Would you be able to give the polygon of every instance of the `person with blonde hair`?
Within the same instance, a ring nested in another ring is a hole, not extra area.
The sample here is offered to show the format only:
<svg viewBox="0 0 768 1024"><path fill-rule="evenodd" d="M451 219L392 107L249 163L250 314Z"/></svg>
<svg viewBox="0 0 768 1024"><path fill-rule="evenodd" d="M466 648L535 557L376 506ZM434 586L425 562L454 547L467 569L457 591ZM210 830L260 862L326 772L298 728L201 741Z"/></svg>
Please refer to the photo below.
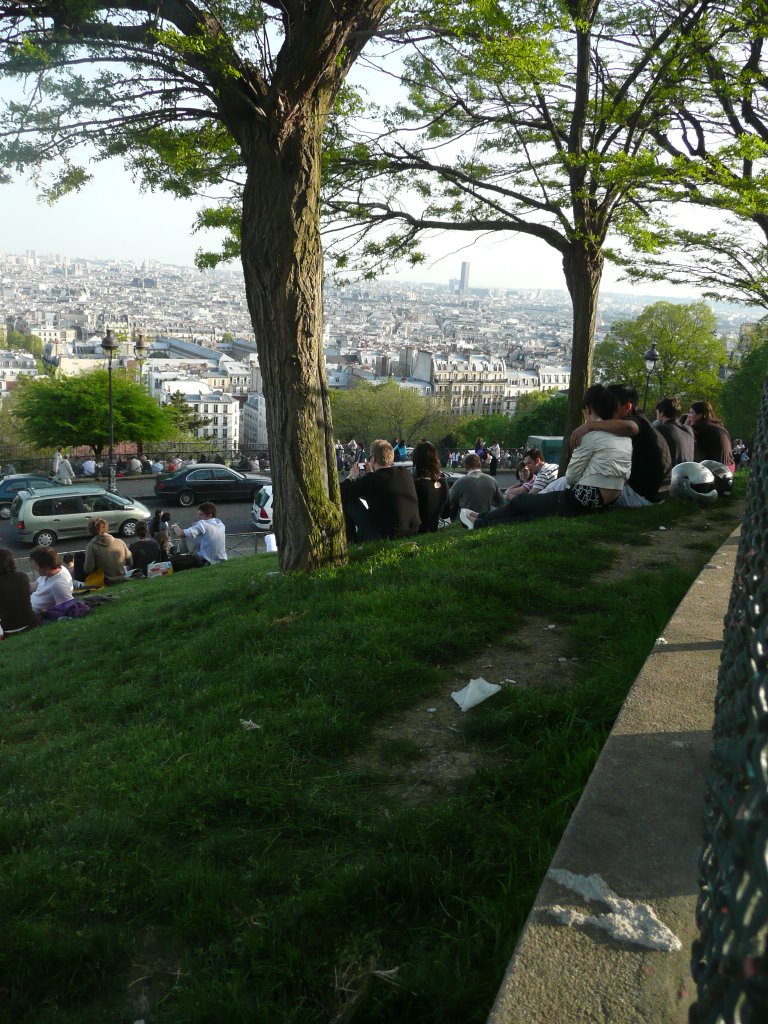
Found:
<svg viewBox="0 0 768 1024"><path fill-rule="evenodd" d="M132 565L132 558L131 553L126 544L120 539L111 536L108 531L108 524L105 519L99 517L92 521L91 530L94 535L85 550L84 571L88 575L100 568L104 574L104 579L107 584L115 584L123 582L127 578L125 569Z"/></svg>
<svg viewBox="0 0 768 1024"><path fill-rule="evenodd" d="M353 462L348 477L340 486L347 538L351 543L411 536L418 533L420 528L419 503L413 475L408 468L394 465L394 452L389 440L378 439L372 443L368 463Z"/></svg>

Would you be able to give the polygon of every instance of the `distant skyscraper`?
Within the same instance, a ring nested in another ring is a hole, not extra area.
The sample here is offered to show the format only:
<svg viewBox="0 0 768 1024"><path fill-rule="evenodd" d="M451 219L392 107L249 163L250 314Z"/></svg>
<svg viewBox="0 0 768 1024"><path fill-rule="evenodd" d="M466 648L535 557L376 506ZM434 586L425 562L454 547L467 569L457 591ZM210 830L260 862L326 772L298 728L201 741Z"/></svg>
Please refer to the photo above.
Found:
<svg viewBox="0 0 768 1024"><path fill-rule="evenodd" d="M461 267L461 271L459 289L460 294L464 295L468 294L469 288L469 274L470 266L469 262L462 262Z"/></svg>

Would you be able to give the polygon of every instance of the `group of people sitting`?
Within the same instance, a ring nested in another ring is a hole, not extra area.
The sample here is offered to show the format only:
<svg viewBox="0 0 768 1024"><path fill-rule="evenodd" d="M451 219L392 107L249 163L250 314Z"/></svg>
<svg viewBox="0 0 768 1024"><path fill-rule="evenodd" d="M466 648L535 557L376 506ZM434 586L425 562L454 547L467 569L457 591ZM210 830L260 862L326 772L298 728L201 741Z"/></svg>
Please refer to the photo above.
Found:
<svg viewBox="0 0 768 1024"><path fill-rule="evenodd" d="M517 483L502 492L494 476L482 472L483 461L477 452L464 457L465 475L449 489L440 467L438 453L431 443L423 440L413 449L413 473L397 467L392 444L383 439L373 442L367 463L354 462L340 488L347 536L350 542L402 537L438 530L441 521L458 516L465 527L475 529L555 515L570 517L600 512L616 507L639 507L663 500L669 488L671 468L682 462L712 459L734 469L730 437L708 402L694 402L684 417L678 399L666 398L658 403L654 424L638 411L638 394L632 385L597 385L587 388L582 403L585 421L569 438L573 453L564 476L534 448L527 451L516 469Z"/></svg>
<svg viewBox="0 0 768 1024"><path fill-rule="evenodd" d="M145 578L151 564L170 561L174 571L213 565L227 560L225 525L217 516L217 507L208 501L199 505L197 521L186 529L170 524L170 515L158 510L150 524L137 524L135 542L128 546L122 539L111 536L104 518L94 518L91 528L93 535L84 552L61 555L52 547L36 546L29 553L36 578L32 583L27 574L18 570L12 551L0 547L0 625L3 637L22 632L66 614L78 591L103 585L112 586L128 580ZM175 554L172 537L183 542L187 552Z"/></svg>
<svg viewBox="0 0 768 1024"><path fill-rule="evenodd" d="M36 575L35 582L31 582L28 575L17 568L13 554L9 549L0 548L0 624L3 639L17 633L24 632L41 624L52 609L72 601L74 584L71 574L63 565L61 556L51 547L36 547L29 553Z"/></svg>
<svg viewBox="0 0 768 1024"><path fill-rule="evenodd" d="M618 385L592 385L585 393L582 405L586 422L571 434L572 455L564 477L557 477L557 467L544 461L538 449L530 450L518 470L519 485L508 489L500 506L479 510L466 505L460 516L465 526L476 529L517 521L523 521L555 515L570 517L604 511L614 507L639 507L662 500L669 490L671 468L683 462L711 459L735 469L730 438L708 402L694 402L684 418L677 398L664 398L656 407L656 420L653 424L637 411L638 396L635 387Z"/></svg>

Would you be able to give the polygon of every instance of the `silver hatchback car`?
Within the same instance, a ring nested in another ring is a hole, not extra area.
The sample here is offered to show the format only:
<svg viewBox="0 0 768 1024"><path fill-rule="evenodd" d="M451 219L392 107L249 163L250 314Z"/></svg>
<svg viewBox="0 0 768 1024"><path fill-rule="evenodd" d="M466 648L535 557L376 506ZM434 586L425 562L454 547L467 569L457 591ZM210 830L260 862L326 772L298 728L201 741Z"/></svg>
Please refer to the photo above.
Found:
<svg viewBox="0 0 768 1024"><path fill-rule="evenodd" d="M134 537L137 524L151 520L152 512L141 502L112 493L104 489L86 485L48 488L38 493L31 489L20 492L14 500L11 509L11 521L16 537L35 545L49 546L68 538L89 536L91 523L96 517L107 520L110 532L117 533L124 537Z"/></svg>

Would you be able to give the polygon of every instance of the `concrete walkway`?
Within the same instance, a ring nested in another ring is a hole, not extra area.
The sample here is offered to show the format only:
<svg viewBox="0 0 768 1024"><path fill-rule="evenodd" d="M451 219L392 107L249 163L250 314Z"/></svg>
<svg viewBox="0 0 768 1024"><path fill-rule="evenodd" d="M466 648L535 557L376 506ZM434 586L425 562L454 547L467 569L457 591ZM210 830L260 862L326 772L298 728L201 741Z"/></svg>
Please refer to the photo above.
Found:
<svg viewBox="0 0 768 1024"><path fill-rule="evenodd" d="M738 530L721 547L691 587L662 634L667 643L655 647L632 688L553 859L552 867L585 876L598 874L618 896L649 905L682 944L677 952L660 952L619 941L594 924L569 927L556 923L546 909L555 904L595 917L606 912L605 904L586 901L548 876L538 894L489 1018L489 1024L684 1024L695 993L689 970L690 947L695 934L695 905L698 893L697 861L702 841L704 780L714 713L714 698L722 643L723 621L729 598L738 543Z"/></svg>

